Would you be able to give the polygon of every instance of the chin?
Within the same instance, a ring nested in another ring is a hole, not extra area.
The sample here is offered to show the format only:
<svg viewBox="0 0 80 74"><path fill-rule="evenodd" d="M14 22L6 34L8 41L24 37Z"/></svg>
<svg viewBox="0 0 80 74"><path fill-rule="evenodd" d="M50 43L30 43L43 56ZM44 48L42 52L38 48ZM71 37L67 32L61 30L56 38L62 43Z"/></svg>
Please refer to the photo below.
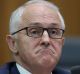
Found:
<svg viewBox="0 0 80 74"><path fill-rule="evenodd" d="M42 58L40 62L43 67L48 68L54 68L56 64L56 62L57 62L55 58L49 57L42 57Z"/></svg>

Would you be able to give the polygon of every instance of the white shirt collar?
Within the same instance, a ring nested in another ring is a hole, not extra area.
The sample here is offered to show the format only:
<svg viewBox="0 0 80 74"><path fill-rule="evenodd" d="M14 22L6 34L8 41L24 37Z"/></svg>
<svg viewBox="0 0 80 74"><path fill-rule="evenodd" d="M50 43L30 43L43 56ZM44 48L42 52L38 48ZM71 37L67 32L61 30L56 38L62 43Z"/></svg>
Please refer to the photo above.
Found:
<svg viewBox="0 0 80 74"><path fill-rule="evenodd" d="M33 74L31 73L27 70L25 69L17 63L16 64L17 68L20 73L21 74ZM51 74L52 74L52 73L51 72Z"/></svg>
<svg viewBox="0 0 80 74"><path fill-rule="evenodd" d="M16 64L17 68L20 73L21 74L32 74L27 70L25 69L17 63Z"/></svg>

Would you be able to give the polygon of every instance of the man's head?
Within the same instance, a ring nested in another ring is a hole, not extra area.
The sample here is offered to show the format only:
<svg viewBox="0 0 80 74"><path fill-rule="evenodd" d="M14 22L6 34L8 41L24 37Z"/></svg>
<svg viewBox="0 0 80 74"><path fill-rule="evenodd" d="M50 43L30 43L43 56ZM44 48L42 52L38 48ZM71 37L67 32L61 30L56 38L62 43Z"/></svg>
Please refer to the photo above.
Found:
<svg viewBox="0 0 80 74"><path fill-rule="evenodd" d="M64 21L60 13L58 8L53 4L43 0L34 0L30 1L26 3L15 11L13 13L11 17L10 24L10 35L6 36L8 37L6 38L10 49L11 49L12 52L16 61L25 68L32 72L33 73L36 69L39 73L40 69L42 71L50 72L53 68L54 69L61 55L61 52L64 40L63 33L65 29L65 26Z"/></svg>

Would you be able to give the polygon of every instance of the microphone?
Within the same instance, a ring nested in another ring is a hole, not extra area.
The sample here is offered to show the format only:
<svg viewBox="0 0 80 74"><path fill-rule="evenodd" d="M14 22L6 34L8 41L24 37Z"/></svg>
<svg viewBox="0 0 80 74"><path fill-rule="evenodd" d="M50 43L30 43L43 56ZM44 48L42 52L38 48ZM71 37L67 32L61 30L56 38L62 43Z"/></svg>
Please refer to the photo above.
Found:
<svg viewBox="0 0 80 74"><path fill-rule="evenodd" d="M73 66L71 69L71 74L80 74L80 65L78 66Z"/></svg>

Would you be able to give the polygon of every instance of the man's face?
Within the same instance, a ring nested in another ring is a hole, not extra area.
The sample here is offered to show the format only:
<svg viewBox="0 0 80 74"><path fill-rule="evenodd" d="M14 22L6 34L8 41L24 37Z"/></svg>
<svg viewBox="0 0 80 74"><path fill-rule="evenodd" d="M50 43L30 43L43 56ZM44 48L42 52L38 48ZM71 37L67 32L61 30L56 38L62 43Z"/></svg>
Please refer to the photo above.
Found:
<svg viewBox="0 0 80 74"><path fill-rule="evenodd" d="M43 68L54 68L58 61L61 55L62 46L63 44L63 39L64 41L63 37L59 39L50 38L47 31L44 31L42 36L37 38L33 37L31 37L27 36L26 31L27 30L22 30L24 31L20 31L18 34L17 32L18 36L18 40L17 40L18 45L19 57L22 62L23 63L30 68L40 67ZM21 26L20 24L19 29L26 27L36 27L51 28L61 28L62 26L61 27L61 22L59 17L56 11L53 10L44 6L42 7L43 6L38 6L32 5L32 6L26 9L25 10L22 16Z"/></svg>

